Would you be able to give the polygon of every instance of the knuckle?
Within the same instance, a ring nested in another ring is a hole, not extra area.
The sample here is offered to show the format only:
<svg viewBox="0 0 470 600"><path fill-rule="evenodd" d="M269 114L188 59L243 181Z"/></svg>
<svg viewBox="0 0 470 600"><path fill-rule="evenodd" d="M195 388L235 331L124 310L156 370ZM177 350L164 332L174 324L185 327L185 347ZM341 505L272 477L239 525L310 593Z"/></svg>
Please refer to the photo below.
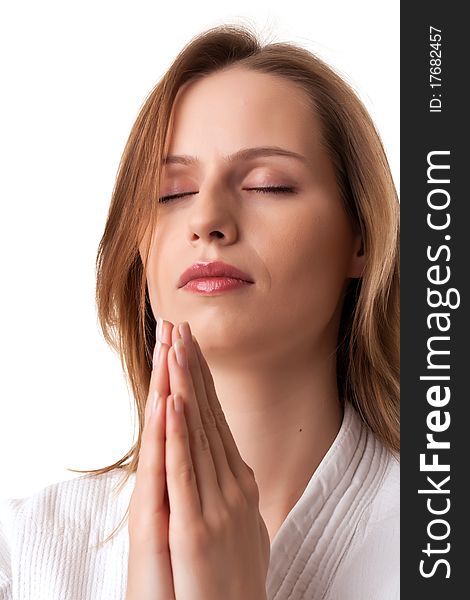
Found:
<svg viewBox="0 0 470 600"><path fill-rule="evenodd" d="M188 436L185 429L181 428L177 430L173 430L171 434L172 441L176 442L180 445L185 445L187 441Z"/></svg>
<svg viewBox="0 0 470 600"><path fill-rule="evenodd" d="M146 460L140 460L137 467L138 475L138 482L142 478L143 480L154 479L152 480L158 479L157 480L165 476L165 469L164 465L161 460L157 460L156 458L146 458Z"/></svg>
<svg viewBox="0 0 470 600"><path fill-rule="evenodd" d="M230 492L228 496L227 502L231 510L237 513L245 513L248 507L248 502L246 497L240 488L234 487Z"/></svg>
<svg viewBox="0 0 470 600"><path fill-rule="evenodd" d="M203 426L197 426L191 431L190 435L192 444L198 448L202 451L209 451L209 442Z"/></svg>
<svg viewBox="0 0 470 600"><path fill-rule="evenodd" d="M194 526L188 533L187 537L190 549L198 556L202 555L206 555L210 548L211 542L211 538L207 529L205 526Z"/></svg>
<svg viewBox="0 0 470 600"><path fill-rule="evenodd" d="M259 502L259 489L255 479L253 471L250 469L251 472L247 472L247 473L243 479L243 488L248 499L255 503Z"/></svg>
<svg viewBox="0 0 470 600"><path fill-rule="evenodd" d="M226 420L225 415L223 411L220 406L216 406L213 410L213 412L214 418L218 426L219 426L223 429L224 429L228 428L228 424Z"/></svg>
<svg viewBox="0 0 470 600"><path fill-rule="evenodd" d="M179 464L175 471L175 476L182 484L187 485L191 484L195 479L195 473L193 467L191 463L185 462L186 463Z"/></svg>
<svg viewBox="0 0 470 600"><path fill-rule="evenodd" d="M230 509L227 507L221 506L223 507L219 507L217 511L212 511L207 517L209 526L214 535L218 537L222 536L230 530L233 518Z"/></svg>
<svg viewBox="0 0 470 600"><path fill-rule="evenodd" d="M156 522L154 518L152 518L141 511L136 511L133 515L129 514L128 525L128 529L129 539L134 546L149 546L154 544L160 540L160 529L156 526Z"/></svg>
<svg viewBox="0 0 470 600"><path fill-rule="evenodd" d="M252 476L254 477L254 470L244 461L243 461L247 470L251 475Z"/></svg>
<svg viewBox="0 0 470 600"><path fill-rule="evenodd" d="M216 421L212 410L209 405L207 405L202 408L200 412L201 416L201 419L203 426L209 428L207 429L212 429L216 427Z"/></svg>

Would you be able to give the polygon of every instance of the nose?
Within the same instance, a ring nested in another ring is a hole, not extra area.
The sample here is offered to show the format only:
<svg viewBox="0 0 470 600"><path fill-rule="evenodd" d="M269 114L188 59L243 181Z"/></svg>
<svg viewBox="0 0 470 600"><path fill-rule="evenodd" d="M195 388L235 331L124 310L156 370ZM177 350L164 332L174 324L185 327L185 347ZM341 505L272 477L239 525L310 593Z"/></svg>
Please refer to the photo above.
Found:
<svg viewBox="0 0 470 600"><path fill-rule="evenodd" d="M239 225L237 221L237 203L231 190L220 184L205 184L200 186L199 193L194 196L187 223L187 232L190 243L198 245L202 242L210 243L215 239L226 245L234 243L238 236Z"/></svg>

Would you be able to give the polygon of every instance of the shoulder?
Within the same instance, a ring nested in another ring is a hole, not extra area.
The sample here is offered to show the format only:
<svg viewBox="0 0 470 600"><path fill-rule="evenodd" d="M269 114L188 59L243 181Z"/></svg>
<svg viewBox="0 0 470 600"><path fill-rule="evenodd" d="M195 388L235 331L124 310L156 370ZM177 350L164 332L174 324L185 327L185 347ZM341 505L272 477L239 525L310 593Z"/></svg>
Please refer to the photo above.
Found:
<svg viewBox="0 0 470 600"><path fill-rule="evenodd" d="M398 522L400 514L400 461L399 457L394 455L390 452L386 450L386 468L376 494L370 501L363 517L364 525L367 530L379 529L384 522L390 520Z"/></svg>
<svg viewBox="0 0 470 600"><path fill-rule="evenodd" d="M126 509L125 501L129 498L130 485L125 485L122 494L116 489L123 477L123 470L115 470L104 474L88 474L52 484L24 498L3 498L0 502L0 525L5 546L5 540L11 541L35 532L41 535L53 531L56 536L82 533L89 534L102 528L104 521Z"/></svg>
<svg viewBox="0 0 470 600"><path fill-rule="evenodd" d="M12 589L21 590L24 598L63 598L63 591L68 590L72 597L81 597L85 588L94 597L118 597L123 585L122 575L125 571L127 544L126 529L118 527L125 517L130 498L134 475L124 482L124 470L117 469L103 474L88 474L52 484L22 499L0 499L0 599L11 598ZM115 529L116 540L108 545L103 554L102 545ZM113 576L105 578L104 574L109 568L102 560L105 555L112 566Z"/></svg>
<svg viewBox="0 0 470 600"><path fill-rule="evenodd" d="M354 589L354 593L362 600L398 600L400 593L399 584L400 562L400 461L399 457L384 449L386 460L382 477L373 496L366 498L366 502L350 543L339 566L328 598L334 599L348 597L348 590Z"/></svg>

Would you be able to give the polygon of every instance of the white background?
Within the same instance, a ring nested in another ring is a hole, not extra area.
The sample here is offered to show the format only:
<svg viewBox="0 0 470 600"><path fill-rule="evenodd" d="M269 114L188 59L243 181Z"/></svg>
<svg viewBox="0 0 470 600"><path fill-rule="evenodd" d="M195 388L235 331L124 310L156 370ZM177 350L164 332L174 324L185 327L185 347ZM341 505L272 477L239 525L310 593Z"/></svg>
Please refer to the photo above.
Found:
<svg viewBox="0 0 470 600"><path fill-rule="evenodd" d="M132 399L117 357L106 345L98 328L94 301L96 252L103 230L120 156L142 102L182 48L194 35L223 22L250 24L271 41L292 41L310 49L330 64L354 87L375 120L387 153L397 188L399 184L399 1L378 3L371 0L293 1L277 0L222 2L93 1L69 2L47 0L3 3L0 15L0 51L2 59L0 106L0 243L1 257L0 434L1 480L0 497L22 497L54 482L79 476L66 468L98 468L115 462L133 445Z"/></svg>

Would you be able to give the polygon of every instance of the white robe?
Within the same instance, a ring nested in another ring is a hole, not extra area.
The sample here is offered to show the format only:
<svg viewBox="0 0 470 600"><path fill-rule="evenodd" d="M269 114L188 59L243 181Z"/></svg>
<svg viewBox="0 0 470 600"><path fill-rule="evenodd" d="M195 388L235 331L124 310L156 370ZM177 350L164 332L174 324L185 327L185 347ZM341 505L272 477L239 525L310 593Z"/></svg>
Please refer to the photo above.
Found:
<svg viewBox="0 0 470 600"><path fill-rule="evenodd" d="M310 480L302 495L272 540L267 585L268 600L397 600L399 596L399 462L384 447L363 423L351 405L347 402L340 431ZM26 498L0 501L0 600L124 600L127 580L128 538L127 521L109 542L100 548L97 544L113 531L126 510L135 481L135 475L131 476L124 489L117 497L112 493L121 476L119 470L100 476L83 475L51 485Z"/></svg>

